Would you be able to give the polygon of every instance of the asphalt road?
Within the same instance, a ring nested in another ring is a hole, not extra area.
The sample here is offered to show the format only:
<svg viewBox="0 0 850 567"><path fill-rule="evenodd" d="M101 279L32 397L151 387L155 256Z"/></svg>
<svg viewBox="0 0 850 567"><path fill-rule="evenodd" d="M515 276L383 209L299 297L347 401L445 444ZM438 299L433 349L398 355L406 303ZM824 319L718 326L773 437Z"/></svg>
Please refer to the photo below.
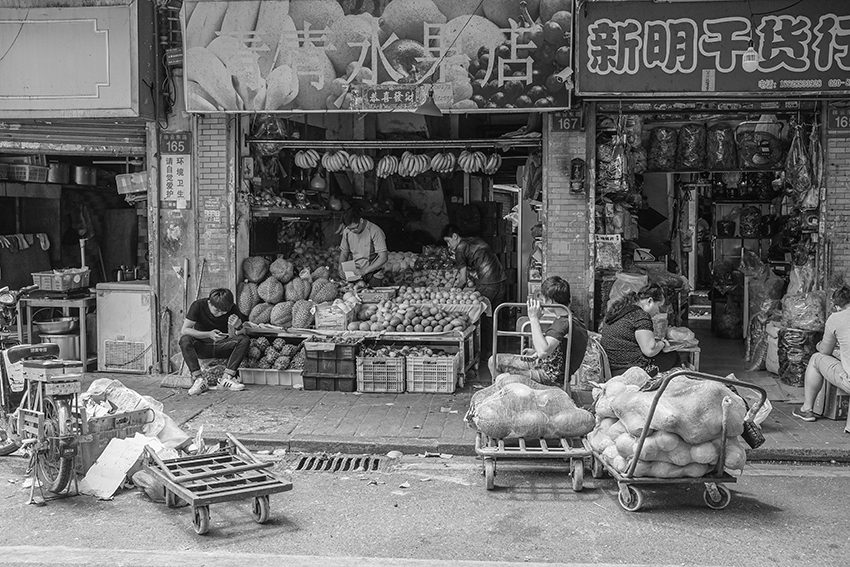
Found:
<svg viewBox="0 0 850 567"><path fill-rule="evenodd" d="M249 501L211 506L211 530L205 537L194 534L189 508L171 509L151 501L138 490L123 490L108 502L82 496L53 501L44 507L26 505L28 490L21 487L26 463L21 458L0 458L0 565L206 565L220 567L234 565L311 567L315 565L423 567L441 565L491 565L495 562L532 564L705 565L760 566L847 565L850 554L850 519L847 490L850 468L765 465L750 468L731 489L734 495L728 509L713 511L703 504L702 485L660 487L648 493L645 511L626 513L617 502L616 484L610 479L594 480L587 474L584 491L574 494L563 468L540 470L532 461L498 462L497 490L485 491L480 462L472 458L444 458L407 455L384 472L323 473L293 471L295 454L278 461L274 469L294 482L293 491L272 497L272 522L260 526L251 520Z"/></svg>

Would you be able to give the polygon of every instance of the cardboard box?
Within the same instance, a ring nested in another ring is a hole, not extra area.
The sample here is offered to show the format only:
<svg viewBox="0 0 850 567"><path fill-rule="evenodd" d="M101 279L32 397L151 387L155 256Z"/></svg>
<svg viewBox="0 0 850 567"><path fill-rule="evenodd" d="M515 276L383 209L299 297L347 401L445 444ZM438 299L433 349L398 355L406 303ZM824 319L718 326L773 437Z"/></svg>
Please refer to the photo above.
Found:
<svg viewBox="0 0 850 567"><path fill-rule="evenodd" d="M824 385L815 400L813 407L814 413L818 414L828 419L835 420L840 420L848 417L848 405L850 405L850 393L843 390L824 380Z"/></svg>

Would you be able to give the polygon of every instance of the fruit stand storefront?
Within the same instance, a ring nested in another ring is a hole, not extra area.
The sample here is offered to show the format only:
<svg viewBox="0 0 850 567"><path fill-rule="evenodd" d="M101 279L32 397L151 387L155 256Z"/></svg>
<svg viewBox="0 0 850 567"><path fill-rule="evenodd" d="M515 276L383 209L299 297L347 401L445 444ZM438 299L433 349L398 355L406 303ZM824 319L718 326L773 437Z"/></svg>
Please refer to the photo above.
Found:
<svg viewBox="0 0 850 567"><path fill-rule="evenodd" d="M479 364L481 314L487 307L471 288L451 290L455 267L442 238L442 228L453 222L468 236L482 237L496 253L506 272L509 300L525 299L529 286L528 262L540 233L544 157L549 121L545 111L562 111L570 107L572 1L467 3L401 0L355 4L333 0L266 1L258 2L183 2L185 103L198 129L199 239L209 238L221 223L236 235L224 269L216 257L198 290L233 284L241 309L258 325L243 375L247 381L291 382L290 370L304 368L305 388L352 389L355 375L360 391L388 391L363 378L364 358L406 360L414 368L419 358L440 358L437 385L412 390L408 372L407 391L452 391ZM369 286L347 284L338 269L341 216L352 206L385 232L390 259ZM207 154L226 158L226 173L217 175L204 165ZM204 196L206 177L214 184L229 179L224 195ZM296 348L307 337L337 346ZM341 359L359 349L356 369ZM319 360L325 372L310 365Z"/></svg>
<svg viewBox="0 0 850 567"><path fill-rule="evenodd" d="M656 4L649 1L587 3L576 22L577 94L594 103L593 188L596 250L595 321L602 321L611 293L654 280L668 289L670 327L705 320L717 337L746 340L751 369L765 369L765 351L755 346L764 342L766 321L781 321L767 343L767 367L791 385L802 385L802 367L792 364L788 374L769 362L782 357L782 336L805 343L822 329L824 302L819 299L830 277L826 252L827 155L834 140L829 132L844 106L835 100L848 94L841 57L833 47L839 36L830 23L847 19L847 10L825 0L777 7L773 1L723 1L723 16L718 19L716 2Z"/></svg>

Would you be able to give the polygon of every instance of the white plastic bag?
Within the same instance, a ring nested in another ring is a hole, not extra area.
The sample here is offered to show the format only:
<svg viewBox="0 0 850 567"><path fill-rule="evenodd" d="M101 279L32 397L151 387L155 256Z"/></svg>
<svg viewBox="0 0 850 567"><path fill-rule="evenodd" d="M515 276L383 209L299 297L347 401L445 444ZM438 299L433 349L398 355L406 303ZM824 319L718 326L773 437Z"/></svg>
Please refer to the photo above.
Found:
<svg viewBox="0 0 850 567"><path fill-rule="evenodd" d="M741 388L736 388L738 395L744 399L750 408L754 406L760 399L760 395L757 391L750 388L740 387ZM759 425L765 420L772 410L772 405L766 397L765 400L753 418L754 423ZM739 381L734 374L728 374L725 379Z"/></svg>
<svg viewBox="0 0 850 567"><path fill-rule="evenodd" d="M612 286L606 307L606 311L610 308L613 303L627 294L634 291L638 291L647 285L649 277L645 274L617 273L615 281Z"/></svg>

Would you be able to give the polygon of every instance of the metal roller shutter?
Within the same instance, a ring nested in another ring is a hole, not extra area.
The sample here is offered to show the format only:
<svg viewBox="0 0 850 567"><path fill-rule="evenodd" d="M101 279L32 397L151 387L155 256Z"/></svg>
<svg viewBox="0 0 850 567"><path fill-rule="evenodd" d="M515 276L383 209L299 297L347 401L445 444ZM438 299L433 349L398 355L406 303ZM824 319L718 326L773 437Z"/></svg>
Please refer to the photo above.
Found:
<svg viewBox="0 0 850 567"><path fill-rule="evenodd" d="M118 156L144 156L146 149L146 136L145 121L140 119L62 119L40 120L8 120L0 120L0 153L35 153L81 155Z"/></svg>

